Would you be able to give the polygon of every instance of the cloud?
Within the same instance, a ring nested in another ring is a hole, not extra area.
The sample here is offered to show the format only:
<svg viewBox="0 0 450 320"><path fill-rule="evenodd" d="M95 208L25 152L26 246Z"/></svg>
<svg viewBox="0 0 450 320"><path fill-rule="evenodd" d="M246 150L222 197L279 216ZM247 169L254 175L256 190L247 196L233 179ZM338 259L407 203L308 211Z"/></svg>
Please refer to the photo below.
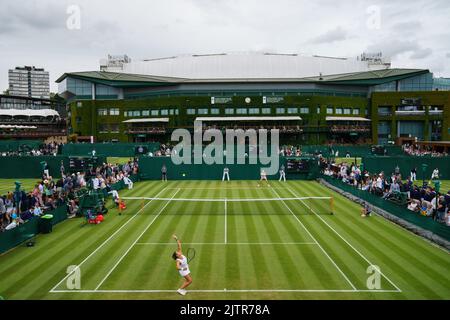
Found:
<svg viewBox="0 0 450 320"><path fill-rule="evenodd" d="M309 43L313 44L334 43L332 42L342 41L348 39L348 33L342 27L338 27L318 36L310 40Z"/></svg>
<svg viewBox="0 0 450 320"><path fill-rule="evenodd" d="M423 59L430 56L433 52L433 50L429 48L425 48L423 49L419 49L415 50L413 54L409 57L412 59Z"/></svg>
<svg viewBox="0 0 450 320"><path fill-rule="evenodd" d="M447 53L446 56L446 58L450 58L450 53Z"/></svg>

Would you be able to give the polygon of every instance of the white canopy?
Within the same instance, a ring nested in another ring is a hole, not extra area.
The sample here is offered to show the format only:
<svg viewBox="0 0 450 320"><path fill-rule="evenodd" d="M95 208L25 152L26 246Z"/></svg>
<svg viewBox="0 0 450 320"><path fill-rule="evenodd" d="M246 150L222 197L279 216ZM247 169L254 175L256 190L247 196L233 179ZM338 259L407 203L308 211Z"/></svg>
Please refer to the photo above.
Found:
<svg viewBox="0 0 450 320"><path fill-rule="evenodd" d="M20 116L26 116L28 117L33 116L46 117L50 116L59 117L59 113L55 110L51 109L0 109L0 116L13 116L11 117Z"/></svg>
<svg viewBox="0 0 450 320"><path fill-rule="evenodd" d="M278 117L198 117L194 120L199 121L301 121L302 119L301 117L297 116L282 116Z"/></svg>
<svg viewBox="0 0 450 320"><path fill-rule="evenodd" d="M331 117L326 117L326 121L358 121L369 122L372 120L361 117L333 117L329 116Z"/></svg>
<svg viewBox="0 0 450 320"><path fill-rule="evenodd" d="M14 125L0 125L0 129L37 129L37 127L35 126L30 126Z"/></svg>
<svg viewBox="0 0 450 320"><path fill-rule="evenodd" d="M169 122L169 118L144 118L140 119L132 119L123 121L123 123L144 123L161 122Z"/></svg>

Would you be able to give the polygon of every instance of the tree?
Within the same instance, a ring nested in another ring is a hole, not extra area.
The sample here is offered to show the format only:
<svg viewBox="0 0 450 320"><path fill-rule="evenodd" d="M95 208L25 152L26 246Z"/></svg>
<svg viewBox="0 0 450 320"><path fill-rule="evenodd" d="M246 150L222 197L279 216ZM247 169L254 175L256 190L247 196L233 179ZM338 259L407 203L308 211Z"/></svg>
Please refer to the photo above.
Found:
<svg viewBox="0 0 450 320"><path fill-rule="evenodd" d="M10 95L10 93L9 89L7 89L3 91L3 94L6 95Z"/></svg>

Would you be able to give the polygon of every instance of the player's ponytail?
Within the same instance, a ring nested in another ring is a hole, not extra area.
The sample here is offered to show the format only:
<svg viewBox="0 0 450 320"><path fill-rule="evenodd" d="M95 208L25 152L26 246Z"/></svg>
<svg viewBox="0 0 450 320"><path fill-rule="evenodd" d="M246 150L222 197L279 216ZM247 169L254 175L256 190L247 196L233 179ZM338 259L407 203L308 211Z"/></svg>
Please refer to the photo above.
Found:
<svg viewBox="0 0 450 320"><path fill-rule="evenodd" d="M175 252L172 254L172 257L175 261L177 258L177 253Z"/></svg>

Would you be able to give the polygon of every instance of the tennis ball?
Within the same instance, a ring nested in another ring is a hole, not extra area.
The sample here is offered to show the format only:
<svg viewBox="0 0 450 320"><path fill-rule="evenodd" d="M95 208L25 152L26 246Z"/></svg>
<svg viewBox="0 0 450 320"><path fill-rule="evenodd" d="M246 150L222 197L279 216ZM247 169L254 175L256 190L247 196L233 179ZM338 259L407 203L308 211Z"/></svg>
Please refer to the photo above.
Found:
<svg viewBox="0 0 450 320"><path fill-rule="evenodd" d="M181 175L184 177L187 175L184 173Z"/></svg>

